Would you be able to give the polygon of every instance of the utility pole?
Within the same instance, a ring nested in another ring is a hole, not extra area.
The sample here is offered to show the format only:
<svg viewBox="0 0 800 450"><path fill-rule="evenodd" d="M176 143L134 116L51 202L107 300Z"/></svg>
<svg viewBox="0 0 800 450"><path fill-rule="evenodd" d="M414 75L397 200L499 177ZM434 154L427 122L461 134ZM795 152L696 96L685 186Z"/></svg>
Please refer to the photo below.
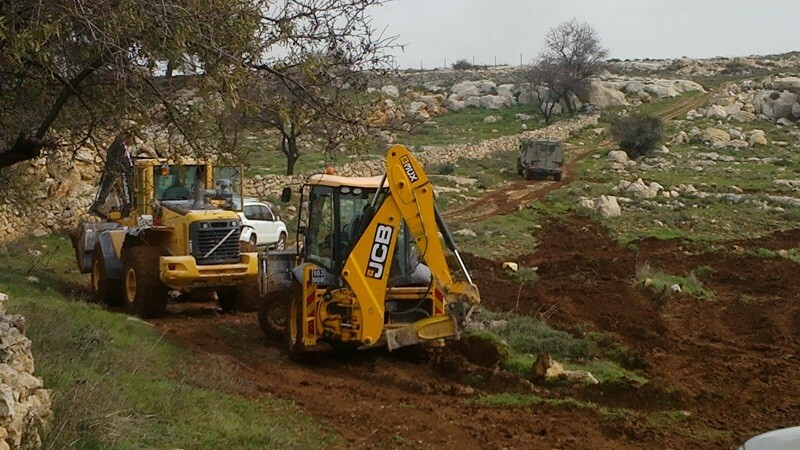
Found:
<svg viewBox="0 0 800 450"><path fill-rule="evenodd" d="M447 65L447 59L448 58L444 57L444 67L446 70L448 66Z"/></svg>

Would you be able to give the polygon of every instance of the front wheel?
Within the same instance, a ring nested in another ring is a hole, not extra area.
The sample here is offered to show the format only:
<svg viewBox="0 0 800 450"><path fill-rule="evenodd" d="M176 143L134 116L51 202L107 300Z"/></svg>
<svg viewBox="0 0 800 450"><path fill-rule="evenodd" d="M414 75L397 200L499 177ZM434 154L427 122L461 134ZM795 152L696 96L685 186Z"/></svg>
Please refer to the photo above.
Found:
<svg viewBox="0 0 800 450"><path fill-rule="evenodd" d="M128 312L144 318L149 318L163 316L166 311L168 288L160 279L159 268L159 260L160 256L158 250L152 247L143 245L127 249L123 254L123 279L125 299L125 307Z"/></svg>
<svg viewBox="0 0 800 450"><path fill-rule="evenodd" d="M290 358L296 361L302 362L307 355L307 349L303 341L303 334L305 323L305 319L302 312L302 304L303 300L301 295L299 295L297 290L294 290L294 295L291 301L289 319L286 324L284 335L286 339L287 352Z"/></svg>
<svg viewBox="0 0 800 450"><path fill-rule="evenodd" d="M291 290L281 290L270 292L263 300L259 308L258 315L259 324L263 332L268 336L280 336L285 333L287 324L289 320L292 295Z"/></svg>

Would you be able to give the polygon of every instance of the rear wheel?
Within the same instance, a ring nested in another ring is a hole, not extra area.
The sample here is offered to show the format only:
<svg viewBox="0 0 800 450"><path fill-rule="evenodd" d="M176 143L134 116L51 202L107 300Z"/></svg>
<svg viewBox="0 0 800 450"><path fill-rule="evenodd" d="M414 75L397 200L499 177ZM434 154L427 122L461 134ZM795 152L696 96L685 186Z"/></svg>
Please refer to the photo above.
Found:
<svg viewBox="0 0 800 450"><path fill-rule="evenodd" d="M533 179L533 172L530 170L526 168L523 171L524 178L527 180L529 180Z"/></svg>
<svg viewBox="0 0 800 450"><path fill-rule="evenodd" d="M554 180L557 181L562 181L563 177L563 176L562 172L558 172L558 173L554 175Z"/></svg>
<svg viewBox="0 0 800 450"><path fill-rule="evenodd" d="M285 249L287 236L285 232L281 232L278 240L275 245L275 250L280 251L286 250Z"/></svg>
<svg viewBox="0 0 800 450"><path fill-rule="evenodd" d="M285 332L287 324L289 320L292 295L291 290L287 289L269 293L263 300L259 309L258 316L259 324L262 330L266 335L275 337L280 336Z"/></svg>
<svg viewBox="0 0 800 450"><path fill-rule="evenodd" d="M168 288L161 280L159 273L159 252L154 248L147 246L138 246L126 250L123 254L123 279L125 303L125 307L128 312L145 318L158 317L163 315L166 311Z"/></svg>
<svg viewBox="0 0 800 450"><path fill-rule="evenodd" d="M97 245L94 250L92 257L92 269L91 276L93 299L96 302L113 306L120 306L124 304L123 285L122 280L113 280L108 277L106 271L106 262L102 252L101 246Z"/></svg>

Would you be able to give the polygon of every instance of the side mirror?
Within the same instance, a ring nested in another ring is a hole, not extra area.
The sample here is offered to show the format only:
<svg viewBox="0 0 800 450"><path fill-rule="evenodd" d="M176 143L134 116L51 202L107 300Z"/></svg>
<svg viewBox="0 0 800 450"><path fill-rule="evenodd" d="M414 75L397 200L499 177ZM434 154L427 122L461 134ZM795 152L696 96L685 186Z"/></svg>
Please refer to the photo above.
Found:
<svg viewBox="0 0 800 450"><path fill-rule="evenodd" d="M285 187L282 191L281 196L280 198L283 203L287 203L291 199L292 193L291 188L289 187Z"/></svg>

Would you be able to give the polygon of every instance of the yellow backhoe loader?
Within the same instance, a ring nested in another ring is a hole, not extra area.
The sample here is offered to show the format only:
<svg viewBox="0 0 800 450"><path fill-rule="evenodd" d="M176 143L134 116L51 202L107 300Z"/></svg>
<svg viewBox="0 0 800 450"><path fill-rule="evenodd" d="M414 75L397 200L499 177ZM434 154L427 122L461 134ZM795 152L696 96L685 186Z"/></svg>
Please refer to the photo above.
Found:
<svg viewBox="0 0 800 450"><path fill-rule="evenodd" d="M405 147L397 145L386 151L386 175L366 178L321 174L309 176L301 192L301 203L307 211L307 221L302 214L298 220L298 245L296 251L268 252L259 255L259 282L262 298L258 319L265 334L285 336L290 355L299 356L323 343L363 347L385 344L391 350L404 346L459 338L471 310L479 301L479 291L472 282L450 234L435 206L433 188L420 164ZM442 240L453 252L463 272L465 281L455 281L447 264ZM291 192L284 191L284 201L288 200Z"/></svg>
<svg viewBox="0 0 800 450"><path fill-rule="evenodd" d="M186 159L177 164L155 158L131 158L120 142L115 142L109 149L99 191L90 212L101 218L103 222L82 222L73 234L73 244L81 273L91 273L93 295L96 301L114 306L124 306L128 312L145 317L155 317L165 314L169 290L177 291L195 298L212 298L215 291L223 309L254 310L257 306L257 253L242 253L239 240L242 224L236 211L242 195L234 195L235 190L241 191L241 168L214 168L210 162ZM242 288L253 285L252 294Z"/></svg>

